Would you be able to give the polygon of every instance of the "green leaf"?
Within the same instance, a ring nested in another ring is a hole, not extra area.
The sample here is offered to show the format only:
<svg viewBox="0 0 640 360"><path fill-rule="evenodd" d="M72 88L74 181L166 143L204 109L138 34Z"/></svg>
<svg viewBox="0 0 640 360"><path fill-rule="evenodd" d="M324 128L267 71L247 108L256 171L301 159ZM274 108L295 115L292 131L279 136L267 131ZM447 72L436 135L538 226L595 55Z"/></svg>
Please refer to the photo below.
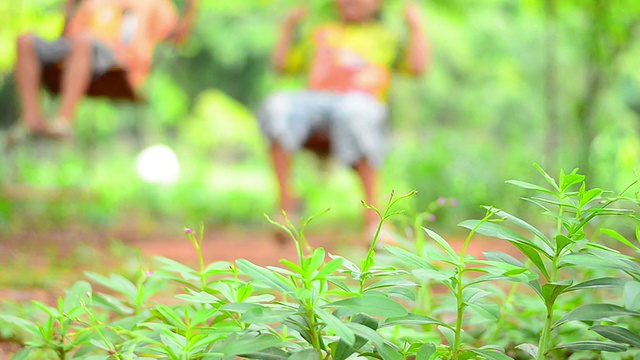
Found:
<svg viewBox="0 0 640 360"><path fill-rule="evenodd" d="M383 295L367 293L360 297L355 297L334 302L326 305L326 307L331 307L346 308L350 310L354 313L365 313L373 316L390 317L395 317L404 316L408 314L407 310L403 306Z"/></svg>
<svg viewBox="0 0 640 360"><path fill-rule="evenodd" d="M494 212L495 216L506 219L511 223L519 227L531 232L538 238L551 248L553 247L551 241L539 230L532 225L521 219L513 215L502 210L493 209ZM487 210L492 209L491 207L483 207Z"/></svg>
<svg viewBox="0 0 640 360"><path fill-rule="evenodd" d="M31 321L17 317L18 316L0 314L0 320L4 321L8 323L16 326L22 329L27 330L32 336L39 337L40 333L35 323Z"/></svg>
<svg viewBox="0 0 640 360"><path fill-rule="evenodd" d="M122 276L118 274L111 274L108 278L98 274L90 272L87 272L86 275L89 279L107 288L117 292L124 296L132 303L136 303L138 290L136 286L129 280Z"/></svg>
<svg viewBox="0 0 640 360"><path fill-rule="evenodd" d="M181 263L171 259L163 257L158 256L154 258L159 262L164 265L162 268L163 270L173 272L185 274L197 274L198 272L192 268L189 267Z"/></svg>
<svg viewBox="0 0 640 360"><path fill-rule="evenodd" d="M292 315L296 313L295 311L277 310L270 308L265 308L261 307L252 309L245 312L242 317L242 321L249 324L273 324L280 323Z"/></svg>
<svg viewBox="0 0 640 360"><path fill-rule="evenodd" d="M353 346L355 342L355 335L353 331L344 324L341 320L325 310L321 308L316 308L315 310L319 318L323 320L327 327L333 330L340 339L350 346Z"/></svg>
<svg viewBox="0 0 640 360"><path fill-rule="evenodd" d="M472 230L477 227L477 233L487 236L509 241L515 245L521 245L536 251L538 253L546 254L545 255L550 258L552 254L549 254L535 243L514 231L498 224L490 222L484 222L478 226L479 220L467 220L459 224L459 226Z"/></svg>
<svg viewBox="0 0 640 360"><path fill-rule="evenodd" d="M186 328L186 325L184 324L180 314L176 312L173 308L166 306L162 305L158 305L152 309L151 308L151 313L155 316L160 320L165 323L175 327L178 329L183 330Z"/></svg>
<svg viewBox="0 0 640 360"><path fill-rule="evenodd" d="M522 181L516 180L509 180L504 183L510 184L524 189L531 190L533 190L549 194L554 194L553 192L543 187L537 185Z"/></svg>
<svg viewBox="0 0 640 360"><path fill-rule="evenodd" d="M64 292L66 293L63 305L63 310L68 316L73 317L77 316L79 312L83 312L84 311L80 306L81 303L86 303L89 298L88 295L90 295L92 291L91 285L85 281L78 281L69 289Z"/></svg>
<svg viewBox="0 0 640 360"><path fill-rule="evenodd" d="M633 249L637 252L640 252L640 247L639 247L632 243L623 236L616 231L612 229L607 229L603 228L599 230L602 232L632 249Z"/></svg>
<svg viewBox="0 0 640 360"><path fill-rule="evenodd" d="M640 335L629 330L625 328L617 326L606 326L596 325L589 328L591 330L596 332L600 335L610 340L620 343L628 344L637 348L640 348Z"/></svg>
<svg viewBox="0 0 640 360"><path fill-rule="evenodd" d="M553 306L558 296L562 294L571 284L570 282L558 282L556 283L547 283L542 286L542 293L546 306L549 307Z"/></svg>
<svg viewBox="0 0 640 360"><path fill-rule="evenodd" d="M54 318L59 318L61 315L57 309L48 306L38 301L34 300L32 300L32 304L34 304L34 305L42 310L50 316Z"/></svg>
<svg viewBox="0 0 640 360"><path fill-rule="evenodd" d="M29 359L29 353L35 348L29 347L25 347L15 354L12 358L12 360L24 360Z"/></svg>
<svg viewBox="0 0 640 360"><path fill-rule="evenodd" d="M356 335L357 336L373 343L377 346L381 346L384 344L384 340L381 335L376 332L376 330L364 325L357 323L344 323L352 330L353 330Z"/></svg>
<svg viewBox="0 0 640 360"><path fill-rule="evenodd" d="M281 259L279 262L283 265L285 266L295 273L299 274L303 274L304 272L304 270L297 264L285 259Z"/></svg>
<svg viewBox="0 0 640 360"><path fill-rule="evenodd" d="M433 360L436 354L436 346L430 343L426 343L421 346L416 355L416 356L415 360Z"/></svg>
<svg viewBox="0 0 640 360"><path fill-rule="evenodd" d="M342 266L343 260L342 258L335 258L329 262L324 266L322 268L315 276L314 279L323 279L332 274L339 268Z"/></svg>
<svg viewBox="0 0 640 360"><path fill-rule="evenodd" d="M640 311L640 282L628 282L624 288L624 295L625 305L628 309L633 310Z"/></svg>
<svg viewBox="0 0 640 360"><path fill-rule="evenodd" d="M524 268L525 266L521 261L505 253L497 251L486 251L482 253L486 259L490 261L501 262L512 265L518 267Z"/></svg>
<svg viewBox="0 0 640 360"><path fill-rule="evenodd" d="M559 345L552 349L553 350L559 349L580 350L605 351L606 352L623 352L627 351L627 347L616 343L593 341L580 341L576 342L564 344Z"/></svg>
<svg viewBox="0 0 640 360"><path fill-rule="evenodd" d="M600 321L615 316L629 316L640 317L640 312L629 310L613 304L586 304L578 307L565 315L557 322L552 326L555 328L569 321Z"/></svg>
<svg viewBox="0 0 640 360"><path fill-rule="evenodd" d="M375 331L378 327L378 323L377 320L366 315L362 314L358 314L352 319L353 323L346 323L354 332L356 335L356 340L353 346L349 346L343 341L338 342L333 353L333 360L345 360L369 342L366 337L362 336L362 331L368 331L357 328L350 325L357 324L366 327L371 331ZM369 334L369 337L376 337L376 342L381 335L375 335Z"/></svg>
<svg viewBox="0 0 640 360"><path fill-rule="evenodd" d="M322 359L320 355L317 350L313 349L306 349L299 351L292 354L288 359L289 360L320 360Z"/></svg>
<svg viewBox="0 0 640 360"><path fill-rule="evenodd" d="M315 249L311 257L304 262L307 267L304 269L309 273L307 274L311 274L317 271L324 262L325 258L325 253L324 249L320 247Z"/></svg>
<svg viewBox="0 0 640 360"><path fill-rule="evenodd" d="M120 299L110 295L101 293L96 293L93 297L93 305L97 307L102 307L122 316L131 315L134 311L134 309L127 305Z"/></svg>
<svg viewBox="0 0 640 360"><path fill-rule="evenodd" d="M419 256L400 248L390 246L385 248L399 260L405 264L409 269L421 269L438 270L428 261Z"/></svg>
<svg viewBox="0 0 640 360"><path fill-rule="evenodd" d="M585 176L580 174L577 174L575 170L573 172L565 176L561 177L562 180L561 185L561 190L564 192L574 185L582 182L585 180Z"/></svg>
<svg viewBox="0 0 640 360"><path fill-rule="evenodd" d="M513 244L516 248L522 252L536 267L548 282L550 278L544 262L537 251L533 249L523 245L519 244Z"/></svg>
<svg viewBox="0 0 640 360"><path fill-rule="evenodd" d="M468 307L474 311L483 318L487 320L493 321L497 321L500 317L500 310L497 304L492 303L488 304L468 303Z"/></svg>
<svg viewBox="0 0 640 360"><path fill-rule="evenodd" d="M534 166L540 173L544 178L553 188L559 192L560 190L555 180L547 173L537 164L534 164Z"/></svg>
<svg viewBox="0 0 640 360"><path fill-rule="evenodd" d="M280 276L264 268L254 264L247 260L243 259L238 259L236 263L238 267L243 273L256 280L281 292L285 293L289 293L293 292L293 288Z"/></svg>
<svg viewBox="0 0 640 360"><path fill-rule="evenodd" d="M365 290L365 292L370 291L383 289L393 287L418 287L418 284L407 280L396 278L392 278L390 279L382 280L368 286Z"/></svg>
<svg viewBox="0 0 640 360"><path fill-rule="evenodd" d="M537 346L532 344L525 343L517 346L516 347L516 348L521 350L531 356L531 358L536 359L538 354L538 348Z"/></svg>
<svg viewBox="0 0 640 360"><path fill-rule="evenodd" d="M281 345L283 341L279 338L270 334L256 333L245 333L241 334L234 334L222 341L217 342L210 351L225 354L225 356L240 355L248 353L254 353L269 348Z"/></svg>
<svg viewBox="0 0 640 360"><path fill-rule="evenodd" d="M567 237L567 236L560 234L555 237L556 245L557 243L556 253L559 254L566 247L574 243L575 242Z"/></svg>
<svg viewBox="0 0 640 360"><path fill-rule="evenodd" d="M604 254L597 256L593 254L579 253L574 253L562 257L558 264L563 267L569 265L583 267L587 269L608 269L626 271L632 271L633 269L629 263L619 256L610 256L606 259L602 258Z"/></svg>
<svg viewBox="0 0 640 360"><path fill-rule="evenodd" d="M585 192L580 198L580 207L582 207L586 205L593 200L601 196L603 192L603 190L601 189L595 188Z"/></svg>
<svg viewBox="0 0 640 360"><path fill-rule="evenodd" d="M259 351L246 354L242 355L248 359L265 360L287 360L289 356L288 353L278 348L273 348L269 348ZM208 357L204 359L209 359Z"/></svg>
<svg viewBox="0 0 640 360"><path fill-rule="evenodd" d="M387 342L385 342L382 347L378 347L378 350L383 360L404 360L405 358L393 345Z"/></svg>
<svg viewBox="0 0 640 360"><path fill-rule="evenodd" d="M607 277L603 278L593 279L577 284L571 286L566 289L566 293L567 292L586 289L605 288L622 288L629 281L621 278Z"/></svg>
<svg viewBox="0 0 640 360"><path fill-rule="evenodd" d="M211 294L207 292L201 291L203 292L197 292L190 289L186 289L190 294L182 294L176 295L176 298L187 301L192 303L207 304L217 304L221 303L221 300Z"/></svg>
<svg viewBox="0 0 640 360"><path fill-rule="evenodd" d="M426 228L422 227L422 229L426 232L428 236L437 242L446 252L454 262L459 263L459 257L447 241L438 234Z"/></svg>
<svg viewBox="0 0 640 360"><path fill-rule="evenodd" d="M485 358L489 360L513 360L512 358L506 355L505 354L493 349L468 349L468 351L472 352Z"/></svg>
<svg viewBox="0 0 640 360"><path fill-rule="evenodd" d="M400 325L429 325L433 324L451 328L451 326L446 324L439 320L426 316L419 314L414 313L410 313L405 316L400 317L389 318L379 326L384 327Z"/></svg>
<svg viewBox="0 0 640 360"><path fill-rule="evenodd" d="M439 326L438 325L438 329L448 343L451 348L455 342L455 335L454 331L451 327Z"/></svg>

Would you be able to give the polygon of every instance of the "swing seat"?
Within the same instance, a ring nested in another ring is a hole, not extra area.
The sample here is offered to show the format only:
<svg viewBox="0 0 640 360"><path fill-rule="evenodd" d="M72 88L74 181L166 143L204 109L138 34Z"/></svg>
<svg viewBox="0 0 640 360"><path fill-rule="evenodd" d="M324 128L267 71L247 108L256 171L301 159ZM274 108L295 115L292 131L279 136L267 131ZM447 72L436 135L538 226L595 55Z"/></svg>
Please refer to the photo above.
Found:
<svg viewBox="0 0 640 360"><path fill-rule="evenodd" d="M310 151L322 158L329 157L331 153L331 143L329 135L326 131L317 131L312 133L303 146L305 149Z"/></svg>
<svg viewBox="0 0 640 360"><path fill-rule="evenodd" d="M137 103L144 102L144 99L132 88L127 79L127 74L125 69L116 66L111 68L105 73L98 77L92 80L86 92L86 96L93 97L105 97L110 99L127 101ZM45 88L52 94L59 94L61 89L61 84L63 68L63 63L55 63L44 67L42 73L42 82Z"/></svg>

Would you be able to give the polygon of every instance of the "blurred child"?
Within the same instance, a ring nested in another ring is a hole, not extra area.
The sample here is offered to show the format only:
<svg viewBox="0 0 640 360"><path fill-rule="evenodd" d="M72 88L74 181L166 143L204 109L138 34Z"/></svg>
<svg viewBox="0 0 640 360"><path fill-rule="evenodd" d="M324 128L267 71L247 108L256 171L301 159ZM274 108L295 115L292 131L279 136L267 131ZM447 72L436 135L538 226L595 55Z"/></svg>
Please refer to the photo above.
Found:
<svg viewBox="0 0 640 360"><path fill-rule="evenodd" d="M54 41L46 41L33 34L22 34L17 41L16 78L19 96L22 106L22 124L29 133L52 137L62 137L70 135L70 126L77 103L82 98L92 79L98 77L106 72L112 67L118 66L127 70L127 79L132 88L139 88L145 80L151 66L153 51L157 43L169 37L178 42L185 38L191 26L194 15L194 0L187 0L187 9L183 18L179 19L174 5L168 0L67 0L65 4L65 27L62 36ZM61 84L61 104L54 120L50 123L44 118L39 102L42 66L64 62Z"/></svg>
<svg viewBox="0 0 640 360"><path fill-rule="evenodd" d="M308 138L315 133L323 132L329 135L333 155L341 162L354 168L362 182L367 203L376 206L377 169L382 165L387 149L386 123L387 115L386 97L390 83L392 70L403 70L415 76L422 74L427 66L429 50L420 15L420 8L415 4L410 4L405 9L408 37L405 46L380 20L382 0L333 0L339 16L338 21L327 22L315 27L309 36L296 41L298 28L308 12L302 8L294 11L285 19L273 58L275 69L281 73L306 75L307 83L305 90L274 93L265 101L258 113L258 118L262 131L271 144L270 152L279 186L280 207L290 214L295 214L297 201L291 190L289 180L292 155L301 150ZM374 212L369 211L364 215L368 232L376 227L379 220Z"/></svg>

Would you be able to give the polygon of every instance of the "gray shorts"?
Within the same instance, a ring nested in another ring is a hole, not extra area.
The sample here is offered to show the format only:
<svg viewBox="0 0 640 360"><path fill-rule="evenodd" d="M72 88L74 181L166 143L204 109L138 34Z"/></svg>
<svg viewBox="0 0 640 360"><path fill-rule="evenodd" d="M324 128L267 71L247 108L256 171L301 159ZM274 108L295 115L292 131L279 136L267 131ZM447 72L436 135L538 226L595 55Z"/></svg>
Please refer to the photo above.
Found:
<svg viewBox="0 0 640 360"><path fill-rule="evenodd" d="M277 143L290 153L299 151L311 134L317 131L326 131L330 138L332 155L345 164L352 165L363 159L367 160L371 166L378 167L382 164L388 148L386 132L387 105L369 95L361 93L342 94L309 90L305 91L280 92L268 97L259 110L257 116L261 130L268 140Z"/></svg>
<svg viewBox="0 0 640 360"><path fill-rule="evenodd" d="M67 57L71 50L71 41L67 38L62 37L53 41L47 41L34 35L34 49L38 58L43 66L54 64L63 60ZM118 64L113 50L104 44L97 40L92 40L93 53L92 62L92 71L94 78L98 77L106 72L112 67Z"/></svg>

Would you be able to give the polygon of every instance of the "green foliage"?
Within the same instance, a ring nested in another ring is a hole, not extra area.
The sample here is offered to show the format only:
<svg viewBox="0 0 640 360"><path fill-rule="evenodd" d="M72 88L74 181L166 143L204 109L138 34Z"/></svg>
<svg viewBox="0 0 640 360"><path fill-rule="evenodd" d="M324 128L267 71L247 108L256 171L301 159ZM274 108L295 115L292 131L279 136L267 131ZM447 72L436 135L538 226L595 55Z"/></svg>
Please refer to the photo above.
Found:
<svg viewBox="0 0 640 360"><path fill-rule="evenodd" d="M45 350L58 359L136 359L149 358L182 359L407 359L520 359L525 358L548 359L567 358L573 353L593 358L594 353L621 353L616 359L629 359L640 352L637 300L640 278L637 244L611 229L599 229L629 250L623 253L590 238L597 233L588 228L601 216L627 217L637 222L634 211L611 207L622 200L637 204L637 182L620 195L605 197L606 191L585 188L583 174L561 172L558 181L538 167L548 186L544 187L520 181L508 182L542 194L525 199L543 210L555 224L552 235L507 212L488 206L485 218L459 224L471 231L459 252L433 230L422 229L433 242L423 244L420 252L414 248L388 247L381 258L376 258L378 234L374 236L368 252L358 263L309 246L304 232L314 217L303 220L298 228L285 218L285 224L271 222L290 236L297 249L298 261L281 260L282 267L262 267L245 260L205 264L201 250L203 230L184 229L200 260L196 269L165 258L158 258L158 271L141 270L136 281L114 274L107 277L93 273L86 274L99 290L83 280L76 283L59 300L55 308L39 302L32 303L44 317L39 320L23 315L0 314L0 330L10 324L24 332L23 348L14 358L28 358L30 351ZM497 237L514 245L522 253L516 257L497 251L486 251L482 260L466 252L476 235ZM380 215L380 225L399 212L394 208L413 193L398 197L393 192L384 211L369 207ZM172 300L155 298L163 288L177 293ZM510 229L508 225L528 232L530 237ZM517 288L523 284L532 289L530 293ZM497 286L505 281L512 282L511 287Z"/></svg>
<svg viewBox="0 0 640 360"><path fill-rule="evenodd" d="M501 192L501 179L519 177L532 183L534 171L521 172L521 164L539 161L552 168L581 166L595 185L620 191L632 179L629 175L640 159L640 143L636 137L640 78L637 32L638 7L633 0L557 1L556 90L558 125L555 134L548 134L545 55L554 49L545 48L547 17L542 1L434 1L423 4L432 52L430 71L423 79L396 77L390 96L391 116L394 144L390 157L381 171L383 188L420 191L406 206L422 213L430 201L440 196L460 198L460 207L439 218L437 227L455 223L455 219L481 216L474 204L491 202L522 211L523 206ZM43 142L22 144L21 155L1 153L0 174L4 184L14 185L83 188L99 194L86 211L52 205L46 200L27 201L0 194L0 223L19 228L21 219L42 220L57 216L57 225L72 221L104 225L119 223L118 212L135 207L141 222L159 218L179 225L187 219L217 219L221 222L259 222L258 214L271 211L276 198L264 142L251 115L266 95L284 85L270 69L270 58L281 18L300 2L285 0L242 0L230 2L202 2L190 43L178 49L160 46L155 56L154 70L144 89L149 103L134 107L102 100L83 100L77 116L78 141L67 148L63 156L57 151L30 151ZM4 129L19 117L12 76L16 35L29 31L50 39L58 36L62 25L61 0L8 1L0 4L0 13L11 14L0 32L0 75L0 125ZM327 217L332 220L355 219L360 196L351 195L346 202L336 201L357 192L358 182L341 170L331 169L330 176L319 177L313 161L304 156L296 166L295 186L304 194L310 214L336 203L342 204ZM133 158L145 146L162 142L179 151L183 174L178 184L146 192L133 171ZM402 7L407 1L385 1L384 21L403 34ZM331 0L312 1L311 22L332 16ZM50 114L58 100L45 97L45 110ZM255 188L236 188L231 185L248 183L249 173ZM558 148L554 150L547 139L558 135ZM182 198L180 210L170 205Z"/></svg>

